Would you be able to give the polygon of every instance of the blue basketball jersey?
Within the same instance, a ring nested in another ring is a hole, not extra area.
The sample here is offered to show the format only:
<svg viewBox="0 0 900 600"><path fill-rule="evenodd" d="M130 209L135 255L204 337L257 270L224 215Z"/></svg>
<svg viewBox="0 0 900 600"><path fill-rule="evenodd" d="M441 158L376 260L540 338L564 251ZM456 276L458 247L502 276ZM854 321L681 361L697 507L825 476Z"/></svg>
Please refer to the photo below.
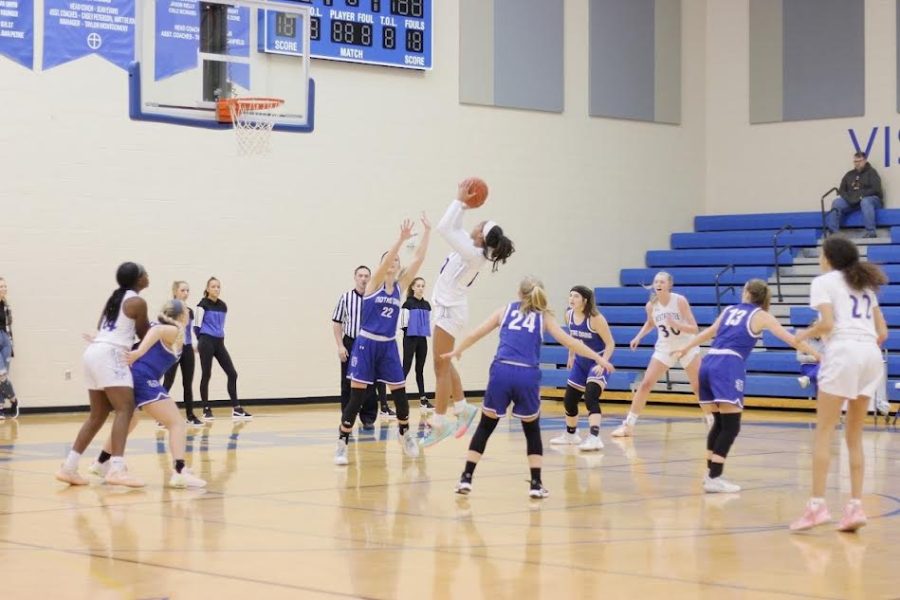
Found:
<svg viewBox="0 0 900 600"><path fill-rule="evenodd" d="M745 361L762 334L754 334L751 330L750 325L753 315L761 308L756 305L743 303L726 308L723 312L718 331L712 343L712 348L718 350L730 350L740 355Z"/></svg>
<svg viewBox="0 0 900 600"><path fill-rule="evenodd" d="M542 313L535 311L524 313L520 312L521 302L515 302L508 305L501 321L499 346L494 360L528 366L538 367L542 340L543 324Z"/></svg>
<svg viewBox="0 0 900 600"><path fill-rule="evenodd" d="M362 332L392 339L396 337L399 316L402 304L400 300L400 287L395 283L392 292L388 293L383 285L373 293L363 298L361 328Z"/></svg>
<svg viewBox="0 0 900 600"><path fill-rule="evenodd" d="M158 341L142 356L131 367L136 380L140 378L151 380L158 380L180 359L180 353L176 355L163 345L162 341Z"/></svg>
<svg viewBox="0 0 900 600"><path fill-rule="evenodd" d="M586 317L580 325L574 322L574 311L569 310L567 322L569 333L571 336L581 341L592 350L600 354L605 350L605 344L600 336L590 328L590 317ZM576 362L594 366L594 361L576 354L575 359Z"/></svg>

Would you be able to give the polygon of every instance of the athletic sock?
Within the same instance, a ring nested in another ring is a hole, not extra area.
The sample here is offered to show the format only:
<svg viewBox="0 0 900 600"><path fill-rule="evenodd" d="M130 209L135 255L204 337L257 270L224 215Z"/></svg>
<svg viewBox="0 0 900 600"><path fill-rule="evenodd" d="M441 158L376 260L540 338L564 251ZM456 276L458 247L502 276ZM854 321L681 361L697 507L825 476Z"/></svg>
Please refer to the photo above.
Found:
<svg viewBox="0 0 900 600"><path fill-rule="evenodd" d="M454 414L458 415L462 413L465 409L468 404L464 396L463 398L453 403L453 408Z"/></svg>
<svg viewBox="0 0 900 600"><path fill-rule="evenodd" d="M590 426L590 435L597 437L600 433L600 429L599 425L597 426Z"/></svg>
<svg viewBox="0 0 900 600"><path fill-rule="evenodd" d="M630 426L634 426L636 423L638 419L639 415L636 414L632 412L629 412L625 420L625 424Z"/></svg>
<svg viewBox="0 0 900 600"><path fill-rule="evenodd" d="M462 475L463 480L471 482L477 463L468 460L465 464L464 471Z"/></svg>
<svg viewBox="0 0 900 600"><path fill-rule="evenodd" d="M536 468L530 468L531 484L532 488L540 487L542 483L541 478L541 468L540 467Z"/></svg>
<svg viewBox="0 0 900 600"><path fill-rule="evenodd" d="M111 456L112 455L104 450L102 450L99 455L97 461L97 462L101 464L105 463L110 460Z"/></svg>
<svg viewBox="0 0 900 600"><path fill-rule="evenodd" d="M66 458L64 463L64 467L68 470L73 471L77 470L81 454L72 450L68 454Z"/></svg>
<svg viewBox="0 0 900 600"><path fill-rule="evenodd" d="M185 466L185 462L182 458L182 460L175 460L174 462L174 466L176 473L181 473Z"/></svg>
<svg viewBox="0 0 900 600"><path fill-rule="evenodd" d="M710 479L714 479L719 477L722 475L724 468L724 463L711 462L709 470L709 475Z"/></svg>
<svg viewBox="0 0 900 600"><path fill-rule="evenodd" d="M566 432L569 434L575 434L577 430L577 426L571 426L573 427L567 426L566 427Z"/></svg>

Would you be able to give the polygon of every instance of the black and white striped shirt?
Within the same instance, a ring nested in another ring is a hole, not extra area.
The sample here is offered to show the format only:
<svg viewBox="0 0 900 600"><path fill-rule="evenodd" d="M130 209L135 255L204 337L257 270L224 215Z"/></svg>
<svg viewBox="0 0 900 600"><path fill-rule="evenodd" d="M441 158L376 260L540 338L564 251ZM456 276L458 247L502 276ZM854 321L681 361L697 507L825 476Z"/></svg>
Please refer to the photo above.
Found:
<svg viewBox="0 0 900 600"><path fill-rule="evenodd" d="M351 289L340 296L332 316L332 321L341 324L344 335L353 338L357 338L361 325L363 297L355 289Z"/></svg>

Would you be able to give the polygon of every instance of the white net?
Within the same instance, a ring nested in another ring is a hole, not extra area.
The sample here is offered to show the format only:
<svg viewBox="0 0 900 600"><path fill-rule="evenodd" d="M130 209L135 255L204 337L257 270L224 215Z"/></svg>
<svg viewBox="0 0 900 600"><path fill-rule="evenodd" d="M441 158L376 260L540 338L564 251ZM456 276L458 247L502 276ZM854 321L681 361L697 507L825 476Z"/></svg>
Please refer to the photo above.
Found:
<svg viewBox="0 0 900 600"><path fill-rule="evenodd" d="M238 156L256 156L268 154L271 150L270 143L272 131L276 121L276 109L281 106L283 100L272 98L233 98L227 100L237 144Z"/></svg>

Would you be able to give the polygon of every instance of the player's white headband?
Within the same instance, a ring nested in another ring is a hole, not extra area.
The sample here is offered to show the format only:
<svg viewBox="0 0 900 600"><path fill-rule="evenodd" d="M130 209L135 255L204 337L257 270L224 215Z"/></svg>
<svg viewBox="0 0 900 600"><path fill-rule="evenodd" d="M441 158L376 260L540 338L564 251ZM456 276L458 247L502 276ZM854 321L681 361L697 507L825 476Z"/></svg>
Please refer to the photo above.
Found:
<svg viewBox="0 0 900 600"><path fill-rule="evenodd" d="M493 221L489 220L487 221L486 221L483 227L482 232L482 233L485 238L491 230L492 229L497 226L497 223Z"/></svg>

